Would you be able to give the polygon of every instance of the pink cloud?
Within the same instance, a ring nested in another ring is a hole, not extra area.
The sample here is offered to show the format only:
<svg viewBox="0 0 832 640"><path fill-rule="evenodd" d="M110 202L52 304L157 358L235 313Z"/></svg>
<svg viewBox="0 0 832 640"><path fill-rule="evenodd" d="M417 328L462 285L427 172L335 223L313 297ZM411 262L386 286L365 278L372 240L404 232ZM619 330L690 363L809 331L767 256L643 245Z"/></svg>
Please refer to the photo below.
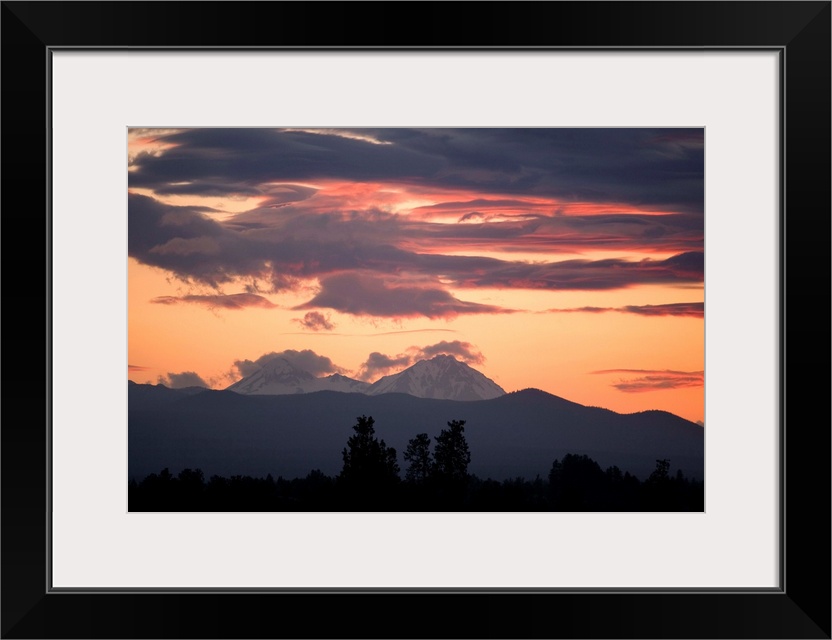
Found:
<svg viewBox="0 0 832 640"><path fill-rule="evenodd" d="M250 307L272 308L276 306L267 299L259 295L247 293L224 295L220 294L212 295L161 296L150 300L154 304L173 305L182 303L199 304L211 308L219 308L233 310L238 310Z"/></svg>
<svg viewBox="0 0 832 640"><path fill-rule="evenodd" d="M196 372L190 371L178 373L170 372L163 376L158 376L158 383L174 389L193 387L206 387L210 386Z"/></svg>
<svg viewBox="0 0 832 640"><path fill-rule="evenodd" d="M395 356L391 356L377 352L371 353L366 361L360 367L358 377L363 380L369 380L391 372L403 369L421 360L429 359L439 355L450 355L467 364L481 364L485 363L485 357L476 346L468 342L456 340L452 341L441 341L435 344L421 347L417 346L408 347L404 352Z"/></svg>
<svg viewBox="0 0 832 640"><path fill-rule="evenodd" d="M627 379L622 379L611 385L621 391L629 393L637 393L662 390L701 387L704 383L704 371L689 372L668 370L618 369L593 371L592 374L641 374L636 377Z"/></svg>
<svg viewBox="0 0 832 640"><path fill-rule="evenodd" d="M294 319L293 321L300 324L303 327L312 331L318 331L322 330L329 331L333 330L335 326L329 319L329 315L325 316L319 312L311 311L306 313L302 319Z"/></svg>
<svg viewBox="0 0 832 640"><path fill-rule="evenodd" d="M250 375L258 370L268 361L278 358L283 358L295 366L315 376L337 373L346 373L345 369L334 364L330 358L319 354L309 349L300 350L288 349L283 351L266 353L254 360L245 359L234 361L230 376L235 379Z"/></svg>
<svg viewBox="0 0 832 640"><path fill-rule="evenodd" d="M584 307L559 309L555 308L546 310L547 313L600 313L615 312L649 316L666 316L704 318L704 302L692 302L690 303L676 303L656 305L629 305L622 307L596 307L588 306Z"/></svg>
<svg viewBox="0 0 832 640"><path fill-rule="evenodd" d="M401 280L366 274L343 273L322 278L320 291L314 298L295 309L331 308L341 312L359 316L394 317L400 318L424 316L430 318L454 318L461 314L512 313L510 309L459 300L443 289L422 281L401 282Z"/></svg>

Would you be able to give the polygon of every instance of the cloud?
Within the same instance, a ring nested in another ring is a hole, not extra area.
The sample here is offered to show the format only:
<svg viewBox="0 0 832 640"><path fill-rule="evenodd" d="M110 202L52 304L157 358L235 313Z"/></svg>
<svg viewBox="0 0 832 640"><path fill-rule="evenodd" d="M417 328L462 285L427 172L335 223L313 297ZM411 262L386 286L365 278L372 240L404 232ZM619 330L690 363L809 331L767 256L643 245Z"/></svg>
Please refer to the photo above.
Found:
<svg viewBox="0 0 832 640"><path fill-rule="evenodd" d="M483 364L485 360L484 356L475 346L468 342L456 340L452 341L442 341L438 343L420 348L412 347L408 350L415 350L414 361L425 359L429 359L437 355L451 355L469 364Z"/></svg>
<svg viewBox="0 0 832 640"><path fill-rule="evenodd" d="M132 365L128 364L128 372L141 372L149 370L149 368L144 366Z"/></svg>
<svg viewBox="0 0 832 640"><path fill-rule="evenodd" d="M166 205L150 197L134 194L128 194L128 255L145 264L170 271L183 281L196 281L216 288L221 284L231 282L240 277L256 274L266 274L270 271L262 258L249 252L248 242L238 234L230 231L195 208Z"/></svg>
<svg viewBox="0 0 832 640"><path fill-rule="evenodd" d="M210 128L182 130L164 138L164 142L172 146L159 155L140 154L133 160L133 169L130 173L130 186L158 189L178 184L184 187L209 175L219 184L233 185L235 190L274 181L277 177L284 182L303 181L313 177L366 181L381 177L401 177L436 174L445 164L445 160L437 155L392 144L377 144L387 142L371 133L346 137L346 128L340 131L341 135L328 135L323 131L312 132L289 129L229 129Z"/></svg>
<svg viewBox="0 0 832 640"><path fill-rule="evenodd" d="M429 218L398 220L401 237L406 239L410 247L426 248L432 251L481 248L489 251L556 253L566 254L591 250L678 253L701 250L704 236L704 223L701 215L673 213L650 214L631 206L612 206L613 211L604 210L603 205L568 205L552 202L518 202L507 213L503 207L496 207L494 213L486 216L477 211L458 218L453 206L443 211L444 219L439 222L435 221L438 208L449 206L454 203L441 203L424 209ZM555 205L559 212L550 212ZM631 211L614 211L621 208Z"/></svg>
<svg viewBox="0 0 832 640"><path fill-rule="evenodd" d="M335 213L310 215L288 212L277 217L272 227L260 228L246 223L243 215L221 223L192 207L171 206L146 196L130 194L128 200L128 254L141 263L167 270L183 281L201 283L217 289L221 285L239 280L264 282L274 292L299 288L303 280L346 270L366 268L387 271L418 259L416 255L393 245L390 239L399 235L391 216L375 217L372 211L345 217Z"/></svg>
<svg viewBox="0 0 832 640"><path fill-rule="evenodd" d="M529 289L568 290L609 290L645 284L671 284L701 282L704 277L704 254L700 252L689 252L661 260L646 259L638 261L631 261L620 259L590 260L570 260L546 263L506 263L477 273L467 274L449 274L449 278L460 287L505 287Z"/></svg>
<svg viewBox="0 0 832 640"><path fill-rule="evenodd" d="M487 287L565 290L607 290L645 284L695 285L703 282L704 129L317 129L218 129L130 130L131 140L153 144L132 153L128 210L128 254L139 262L166 270L184 282L210 286L218 292L224 284L254 283L249 293L297 291L319 281L322 291L303 308L326 307L357 315L388 317L452 317L461 313L494 313L508 311L461 300L457 288ZM224 196L254 202L255 208L230 216L220 216L207 205ZM245 306L206 297L180 301L230 308ZM622 256L606 260L570 259L593 250ZM330 286L338 281L349 285L354 300ZM540 254L544 261L513 260L510 255ZM628 256L653 253L657 259L635 260ZM184 202L193 197L193 206L175 206L161 202Z"/></svg>
<svg viewBox="0 0 832 640"><path fill-rule="evenodd" d="M438 355L450 355L468 364L484 364L485 358L477 347L468 342L455 340L453 341L442 341L438 343L421 347L417 346L410 346L404 352L395 356L391 356L377 352L371 353L359 369L358 378L366 381L385 375L391 371L403 369L421 360L430 359Z"/></svg>
<svg viewBox="0 0 832 640"><path fill-rule="evenodd" d="M666 316L704 318L704 302L692 302L690 303L675 303L655 305L629 305L622 307L596 307L588 306L575 308L549 309L545 313L598 313L615 312L649 316Z"/></svg>
<svg viewBox="0 0 832 640"><path fill-rule="evenodd" d="M196 295L174 296L163 296L152 299L150 303L157 304L170 305L186 303L203 305L212 309L219 308L233 310L238 310L250 307L272 308L276 306L264 297L255 294L245 293L223 295Z"/></svg>
<svg viewBox="0 0 832 640"><path fill-rule="evenodd" d="M275 181L304 183L320 180L427 182L441 188L481 190L485 184L493 193L556 197L570 201L635 202L645 206L662 206L701 213L703 209L704 135L703 128L681 129L472 128L410 129L402 128L318 130L282 129L230 129L208 128L161 132L153 139L161 151L136 154L129 173L130 186L197 194L208 188L206 176L228 194L245 193Z"/></svg>
<svg viewBox="0 0 832 640"><path fill-rule="evenodd" d="M481 222L486 218L483 214L477 211L471 211L459 218L458 222ZM451 202L447 204L452 204ZM466 205L469 203L465 203Z"/></svg>
<svg viewBox="0 0 832 640"><path fill-rule="evenodd" d="M690 372L667 370L619 369L605 370L593 371L592 374L617 374L621 373L632 374L642 374L637 377L619 381L610 385L621 391L629 393L637 393L661 390L700 387L704 385L704 371Z"/></svg>
<svg viewBox="0 0 832 640"><path fill-rule="evenodd" d="M556 308L548 309L542 313L603 313L617 311L620 309L608 307L604 307L584 306L585 307L567 308Z"/></svg>
<svg viewBox="0 0 832 640"><path fill-rule="evenodd" d="M400 354L396 356L390 356L377 352L371 352L364 363L359 367L358 379L367 381L385 374L394 369L402 369L410 365L413 362L411 354Z"/></svg>
<svg viewBox="0 0 832 640"><path fill-rule="evenodd" d="M346 273L321 278L321 290L314 298L295 309L306 309L323 307L354 315L402 318L424 316L432 319L439 318L451 319L461 314L510 313L514 311L490 305L461 301L446 291L430 284L402 284L400 280L367 274Z"/></svg>
<svg viewBox="0 0 832 640"><path fill-rule="evenodd" d="M175 237L164 243L153 247L148 252L159 255L178 255L182 256L197 255L207 256L220 254L221 250L220 244L216 239L208 237L186 238Z"/></svg>
<svg viewBox="0 0 832 640"><path fill-rule="evenodd" d="M158 383L173 389L177 389L189 387L206 387L210 386L196 373L192 371L177 373L170 372L163 376L158 376Z"/></svg>
<svg viewBox="0 0 832 640"><path fill-rule="evenodd" d="M255 210L221 223L192 207L174 207L134 193L129 200L128 254L140 262L170 271L180 280L208 285L217 289L224 283L257 281L272 292L298 290L315 279L350 278L353 289L362 283L388 298L408 295L407 284L421 297L413 315L422 315L425 307L436 316L491 311L459 301L437 284L439 280L456 287L503 287L537 289L606 290L642 284L686 284L703 282L705 261L701 251L682 251L666 259L627 260L623 258L529 262L474 255L446 255L481 251L570 252L587 249L658 250L702 248L701 219L693 220L691 216L674 216L675 222L654 220L669 216L588 216L577 221L566 216L503 221L484 224L431 224L375 211L331 212L305 215L284 208L280 214L268 213L271 223L264 223L262 210ZM375 315L375 305L350 312L359 315ZM349 304L337 299L321 305L339 309ZM398 287L384 285L396 273ZM393 311L382 306L378 315L387 316Z"/></svg>
<svg viewBox="0 0 832 640"><path fill-rule="evenodd" d="M164 184L156 186L154 192L160 195L193 195L227 197L230 196L252 196L261 195L262 191L258 188L241 183L219 183L211 181L193 180L185 182Z"/></svg>
<svg viewBox="0 0 832 640"><path fill-rule="evenodd" d="M217 289L223 284L234 282L258 282L272 292L300 289L317 279L323 284L319 299L301 308L328 307L357 315L449 317L461 313L494 313L497 308L463 302L438 284L440 279L449 286L468 288L487 287L564 290L608 290L644 284L695 285L704 280L704 254L700 251L685 251L664 259L629 260L622 258L528 262L473 255L445 255L442 250L489 251L494 249L555 252L575 250L577 246L635 248L646 229L656 229L652 220L621 222L618 215L614 224L639 230L629 240L620 229L604 237L595 226L604 224L602 216L589 216L585 231L571 231L561 235L544 220L488 224L426 224L403 221L394 216L363 212L348 216L331 213L304 215L289 212L275 228L247 228L234 222L220 223L191 208L168 206L145 196L130 196L129 254L138 261L170 271L182 281L202 283ZM670 245L702 247L702 230L692 229L684 242L672 241ZM361 294L356 300L345 299L346 292L333 290L329 283L345 282L352 293ZM402 314L389 305L397 297L406 299Z"/></svg>
<svg viewBox="0 0 832 640"><path fill-rule="evenodd" d="M636 306L630 305L623 308L623 311L627 313L652 316L671 316L704 318L704 302L696 303L678 303L655 305L646 305Z"/></svg>
<svg viewBox="0 0 832 640"><path fill-rule="evenodd" d="M334 364L329 357L316 354L314 351L307 349L299 351L290 349L279 352L270 352L262 355L255 360L237 360L233 363L232 378L245 377L257 371L267 362L276 358L284 358L298 368L308 372L317 377L334 373L343 373L347 370Z"/></svg>
<svg viewBox="0 0 832 640"><path fill-rule="evenodd" d="M314 331L318 331L322 330L329 331L333 330L335 326L329 319L329 315L325 316L319 312L312 311L307 313L306 313L302 319L294 319L294 323L295 321L305 328Z"/></svg>

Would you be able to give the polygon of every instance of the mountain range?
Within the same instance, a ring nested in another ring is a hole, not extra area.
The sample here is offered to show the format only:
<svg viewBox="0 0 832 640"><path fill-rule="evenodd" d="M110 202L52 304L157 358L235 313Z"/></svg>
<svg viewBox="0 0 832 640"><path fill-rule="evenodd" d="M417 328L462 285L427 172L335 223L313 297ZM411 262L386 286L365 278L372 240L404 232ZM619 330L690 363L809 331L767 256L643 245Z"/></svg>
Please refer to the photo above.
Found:
<svg viewBox="0 0 832 640"><path fill-rule="evenodd" d="M620 414L606 409L584 406L536 389L507 393L479 372L447 355L419 362L399 374L384 377L371 385L339 375L317 378L285 361L274 361L223 391L194 388L172 389L163 386L128 383L128 459L130 477L137 480L168 467L175 473L184 468L202 468L207 480L211 475L234 475L303 477L316 468L334 477L343 465L341 454L359 415L374 416L377 436L396 449L402 472L407 467L402 455L410 439L423 432L434 438L452 420L465 420L465 435L472 455L469 471L483 478L503 479L546 477L554 461L568 453L589 455L604 468L614 465L643 479L655 468L657 459L670 459L672 473L681 470L687 477L704 478L704 428L662 410Z"/></svg>
<svg viewBox="0 0 832 640"><path fill-rule="evenodd" d="M494 398L506 394L502 388L484 375L450 355L438 355L430 359L419 361L401 372L383 377L372 384L337 374L319 378L297 366L284 357L276 357L262 364L259 369L231 385L226 390L245 395L281 395L330 391L363 393L372 396L387 393L404 393L422 398L474 401Z"/></svg>
<svg viewBox="0 0 832 640"><path fill-rule="evenodd" d="M365 392L372 385L336 373L325 377L317 377L293 364L285 358L277 357L266 362L256 371L229 386L226 390L245 395L281 395L301 393L308 393L326 390L344 392Z"/></svg>

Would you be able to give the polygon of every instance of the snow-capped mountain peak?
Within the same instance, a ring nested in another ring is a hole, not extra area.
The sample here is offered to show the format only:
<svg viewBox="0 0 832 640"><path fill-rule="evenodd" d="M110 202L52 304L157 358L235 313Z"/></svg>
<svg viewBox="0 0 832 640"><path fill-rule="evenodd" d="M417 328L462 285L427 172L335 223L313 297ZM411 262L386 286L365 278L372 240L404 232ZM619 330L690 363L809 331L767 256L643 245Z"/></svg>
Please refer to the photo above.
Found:
<svg viewBox="0 0 832 640"><path fill-rule="evenodd" d="M385 393L404 393L424 398L460 400L480 400L493 398L506 394L502 388L484 375L450 355L439 355L427 360L422 360L401 372L383 377L376 381L366 392L371 395L379 395Z"/></svg>
<svg viewBox="0 0 832 640"><path fill-rule="evenodd" d="M369 383L358 380L336 373L322 378L316 378L317 384L309 388L308 391L325 390L358 393L365 393L369 387Z"/></svg>
<svg viewBox="0 0 832 640"><path fill-rule="evenodd" d="M325 390L364 393L369 386L367 383L352 379L337 373L329 376L319 378L293 364L284 357L276 357L266 362L256 371L231 385L227 389L245 395L281 395L301 393L308 393Z"/></svg>
<svg viewBox="0 0 832 640"><path fill-rule="evenodd" d="M280 395L315 392L324 390L373 395L388 393L403 393L423 398L462 400L478 400L494 398L505 394L504 390L486 376L450 355L438 355L431 359L419 361L407 369L396 374L382 377L372 384L353 379L338 373L323 377L317 377L295 365L286 358L276 357L262 364L259 369L231 385L227 389L245 395Z"/></svg>
<svg viewBox="0 0 832 640"><path fill-rule="evenodd" d="M293 393L303 393L303 386L317 379L311 374L295 366L287 359L280 357L276 357L262 364L258 370L229 386L228 390L247 395L267 395Z"/></svg>

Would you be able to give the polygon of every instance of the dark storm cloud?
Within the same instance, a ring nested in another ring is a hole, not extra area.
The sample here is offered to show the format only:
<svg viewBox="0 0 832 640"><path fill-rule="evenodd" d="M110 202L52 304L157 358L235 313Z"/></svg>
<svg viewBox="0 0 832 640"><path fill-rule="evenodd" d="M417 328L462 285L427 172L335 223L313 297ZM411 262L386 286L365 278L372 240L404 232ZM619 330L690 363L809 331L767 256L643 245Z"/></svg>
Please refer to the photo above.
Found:
<svg viewBox="0 0 832 640"><path fill-rule="evenodd" d="M584 307L560 309L548 309L547 313L598 313L615 312L649 316L666 316L704 318L704 303L696 302L694 303L677 303L653 305L629 305L622 307Z"/></svg>
<svg viewBox="0 0 832 640"><path fill-rule="evenodd" d="M296 319L293 321L298 323L305 328L314 331L331 331L336 327L329 319L329 315L325 316L319 312L312 311L307 313L306 313L302 319Z"/></svg>
<svg viewBox="0 0 832 640"><path fill-rule="evenodd" d="M234 184L195 180L190 182L182 183L177 183L162 185L154 189L155 193L159 195L187 195L210 196L252 196L261 195L262 191L258 188L242 184Z"/></svg>
<svg viewBox="0 0 832 640"><path fill-rule="evenodd" d="M215 287L239 277L264 272L266 266L262 258L251 257L247 250L252 245L242 235L226 230L222 225L189 207L177 207L163 204L150 197L130 194L128 201L128 255L143 263L170 271L183 280L195 280Z"/></svg>
<svg viewBox="0 0 832 640"><path fill-rule="evenodd" d="M565 216L532 214L488 216L478 212L472 212L460 218L460 224L401 223L401 235L417 243L421 240L430 242L435 247L442 247L444 242L451 246L455 243L468 247L480 245L507 251L571 252L590 249L646 250L668 252L682 252L702 249L704 234L702 216L687 214L673 214L657 215L635 214L574 215Z"/></svg>
<svg viewBox="0 0 832 640"><path fill-rule="evenodd" d="M197 373L190 371L178 373L169 372L164 376L158 376L158 383L173 389L177 389L189 387L207 387L209 386Z"/></svg>
<svg viewBox="0 0 832 640"><path fill-rule="evenodd" d="M637 393L661 390L701 387L704 383L704 371L690 372L667 370L619 369L593 371L592 374L641 374L636 377L618 381L610 385L621 391L629 393Z"/></svg>
<svg viewBox="0 0 832 640"><path fill-rule="evenodd" d="M334 135L321 135L300 131L269 129L191 129L174 133L164 138L164 142L176 146L159 155L137 154L129 174L130 186L157 189L178 183L199 182L209 175L212 180L235 185L235 192L243 186L253 189L266 182L330 178L350 180L370 180L403 178L436 174L446 163L441 157L392 145L380 145Z"/></svg>
<svg viewBox="0 0 832 640"><path fill-rule="evenodd" d="M403 317L453 318L461 314L508 313L513 311L498 307L459 300L446 291L434 286L418 284L406 284L366 274L346 273L321 278L321 291L311 300L296 309L323 307L358 316Z"/></svg>
<svg viewBox="0 0 832 640"><path fill-rule="evenodd" d="M317 376L335 373L342 373L346 370L334 364L330 358L318 354L311 350L307 349L299 351L291 349L278 352L270 352L262 355L255 360L244 359L234 361L232 368L232 378L245 377L257 371L267 362L276 358L283 358L298 368Z"/></svg>
<svg viewBox="0 0 832 640"><path fill-rule="evenodd" d="M672 252L681 253L692 250L701 250L704 234L701 217L684 214L654 215L628 214L549 216L535 214L470 217L477 222L451 224L428 222L375 210L343 212L335 211L309 213L291 207L280 209L257 209L239 215L224 224L225 228L247 233L246 237L268 243L274 254L291 255L296 262L308 257L312 250L319 250L317 266L352 268L363 262L371 267L389 259L391 265L408 265L431 259L415 255L429 253L436 257L441 250L472 249L556 253L598 249Z"/></svg>
<svg viewBox="0 0 832 640"><path fill-rule="evenodd" d="M344 220L342 216L331 215L286 217L274 228L258 229L234 228L234 223L222 224L190 208L166 205L146 196L130 194L128 204L128 254L142 263L169 270L182 280L191 280L215 287L242 277L262 279L270 283L273 291L292 289L298 286L299 280L344 269L365 268L385 270L414 260L416 255L384 243L381 229L385 228L383 220Z"/></svg>
<svg viewBox="0 0 832 640"><path fill-rule="evenodd" d="M493 192L543 195L573 201L625 202L642 205L663 205L700 213L703 206L704 138L703 129L587 129L513 128L509 129L384 129L372 131L376 137L414 151L444 157L447 162L441 183L474 189L486 185ZM685 140L680 145L680 134Z"/></svg>
<svg viewBox="0 0 832 640"><path fill-rule="evenodd" d="M247 293L238 293L240 294L216 295L201 295L167 296L158 297L151 300L151 303L158 304L171 305L183 303L198 304L214 309L219 308L233 310L239 310L250 307L273 308L276 306L267 299L258 295Z"/></svg>
<svg viewBox="0 0 832 640"><path fill-rule="evenodd" d="M559 262L535 264L531 263L503 263L483 273L452 273L448 275L458 287L506 287L530 289L569 290L608 290L628 287L639 284L670 284L694 282L701 282L704 276L704 255L698 251L674 256L665 260L653 260L629 261L618 259L610 259L593 261L583 260L568 260Z"/></svg>
<svg viewBox="0 0 832 640"><path fill-rule="evenodd" d="M439 279L458 287L503 287L537 289L604 290L643 284L686 284L703 282L704 262L702 251L683 252L664 260L573 260L535 263L418 251L419 235L444 235L450 246L469 247L478 235L486 248L496 240L511 238L518 250L532 248L537 244L551 248L561 243L567 248L595 244L638 244L632 239L621 241L621 229L608 231L604 238L588 233L561 233L545 229L553 219L537 219L494 225L413 224L382 212L304 215L277 213L273 227L257 228L234 227L234 223L220 223L191 208L168 206L146 196L130 195L128 253L141 262L170 271L181 279L216 287L240 279L257 279L267 283L272 292L297 289L305 279L321 278L321 293L301 308L327 307L358 315L451 317L460 313L490 313L498 308L462 302L441 288ZM613 216L614 225L639 229L658 224L649 219L625 222ZM576 223L596 227L605 223L590 216ZM675 227L684 229L690 217L680 216ZM397 287L386 283L392 273L401 280ZM397 242L414 244L413 251L393 245ZM340 281L347 288L339 292L330 285ZM692 236L686 243L702 246ZM401 302L403 314L394 308Z"/></svg>
<svg viewBox="0 0 832 640"><path fill-rule="evenodd" d="M297 130L235 129L184 129L159 138L163 143L176 145L160 154L138 153L129 172L130 186L158 189L180 188L179 193L198 193L187 188L200 189L205 180L232 186L231 194L260 189L263 183L323 179L418 182L446 188L487 189L495 193L548 196L568 201L623 202L641 206L671 207L675 210L703 213L704 140L703 129L371 129L353 130L391 144L380 144L334 135L322 135Z"/></svg>
<svg viewBox="0 0 832 640"><path fill-rule="evenodd" d="M359 369L358 378L362 380L370 380L386 374L392 371L402 369L422 360L430 359L438 355L450 355L467 364L481 364L486 360L477 347L468 342L455 340L453 341L442 341L438 343L421 347L417 346L408 347L405 352L395 356L391 356L377 352L371 353Z"/></svg>

